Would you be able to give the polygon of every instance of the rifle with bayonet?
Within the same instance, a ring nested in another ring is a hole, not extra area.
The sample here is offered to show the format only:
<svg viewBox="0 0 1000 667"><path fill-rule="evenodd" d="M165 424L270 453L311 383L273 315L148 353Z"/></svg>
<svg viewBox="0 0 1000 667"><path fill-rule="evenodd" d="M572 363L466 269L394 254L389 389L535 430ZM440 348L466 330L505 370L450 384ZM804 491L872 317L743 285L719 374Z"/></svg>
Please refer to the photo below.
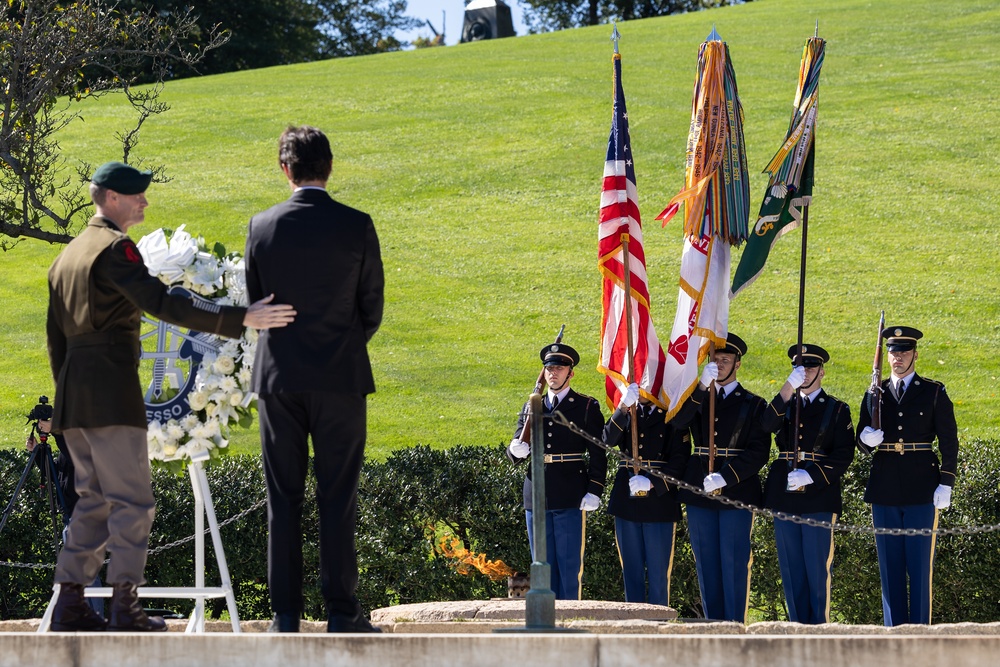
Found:
<svg viewBox="0 0 1000 667"><path fill-rule="evenodd" d="M883 391L882 386L883 344L882 332L885 326L884 309L880 315L875 352L873 363L872 378L867 397L871 421L871 428L875 430L881 430L881 400Z"/></svg>

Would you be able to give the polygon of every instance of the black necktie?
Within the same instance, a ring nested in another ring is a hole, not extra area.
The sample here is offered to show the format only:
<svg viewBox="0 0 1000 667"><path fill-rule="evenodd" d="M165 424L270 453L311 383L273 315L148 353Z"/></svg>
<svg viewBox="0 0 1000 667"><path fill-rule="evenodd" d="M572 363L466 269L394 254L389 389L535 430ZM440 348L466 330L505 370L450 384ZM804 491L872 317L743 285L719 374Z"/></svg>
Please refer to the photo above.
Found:
<svg viewBox="0 0 1000 667"><path fill-rule="evenodd" d="M554 395L550 397L550 411L555 411L556 407L557 406L559 401L557 396Z"/></svg>
<svg viewBox="0 0 1000 667"><path fill-rule="evenodd" d="M896 385L896 396L897 402L900 402L902 398L905 391L905 384L901 379Z"/></svg>

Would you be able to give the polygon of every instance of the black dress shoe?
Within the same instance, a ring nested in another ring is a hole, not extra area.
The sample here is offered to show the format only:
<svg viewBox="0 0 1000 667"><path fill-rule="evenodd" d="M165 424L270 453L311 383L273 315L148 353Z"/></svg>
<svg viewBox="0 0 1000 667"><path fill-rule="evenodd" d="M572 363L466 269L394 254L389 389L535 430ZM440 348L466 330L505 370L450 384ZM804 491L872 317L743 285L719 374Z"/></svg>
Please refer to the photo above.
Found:
<svg viewBox="0 0 1000 667"><path fill-rule="evenodd" d="M327 633L380 633L383 631L370 623L359 610L356 614L352 616L337 614L330 614L328 617L328 622Z"/></svg>
<svg viewBox="0 0 1000 667"><path fill-rule="evenodd" d="M122 632L159 632L166 631L166 624L163 618L156 616L148 616L143 610L138 600L136 584L128 583L115 583L113 587L113 592L111 602L111 614L108 630Z"/></svg>
<svg viewBox="0 0 1000 667"><path fill-rule="evenodd" d="M274 615L272 622L268 628L267 632L272 633L295 633L299 632L300 619L298 614L286 613L278 613Z"/></svg>
<svg viewBox="0 0 1000 667"><path fill-rule="evenodd" d="M53 613L51 629L58 632L82 632L105 631L108 622L104 618L97 614L86 600L84 594L84 586L79 584L61 583L59 595Z"/></svg>

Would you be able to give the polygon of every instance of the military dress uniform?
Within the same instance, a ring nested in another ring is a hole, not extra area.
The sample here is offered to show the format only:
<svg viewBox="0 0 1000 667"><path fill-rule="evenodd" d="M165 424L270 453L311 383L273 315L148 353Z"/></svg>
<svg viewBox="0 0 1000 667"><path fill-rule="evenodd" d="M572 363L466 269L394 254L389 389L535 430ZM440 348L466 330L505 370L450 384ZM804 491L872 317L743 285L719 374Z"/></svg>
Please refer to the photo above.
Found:
<svg viewBox="0 0 1000 667"><path fill-rule="evenodd" d="M56 568L55 583L85 585L93 581L101 568L106 548L112 555L106 577L110 583L136 586L143 583L149 532L154 514L146 437L147 416L139 376L141 315L144 311L162 320L229 337L241 336L245 308L222 307L208 301L168 294L166 286L149 273L135 244L111 220L98 216L59 254L49 271L48 350L56 387L52 429L63 434L75 465L75 487L79 497Z"/></svg>
<svg viewBox="0 0 1000 667"><path fill-rule="evenodd" d="M684 481L700 489L709 472L709 432L714 431L716 448L715 469L728 483L720 490L723 496L757 506L761 503L762 495L759 471L766 463L770 453L770 434L761 426L761 418L767 404L763 399L734 381L725 395L717 395L715 406L715 424L709 423L709 391L698 386L674 421L679 425L690 419L693 453L686 467ZM705 618L745 622L749 600L752 513L681 488L678 498L686 505L688 528L695 559ZM746 344L730 333L730 339L725 352L745 354Z"/></svg>
<svg viewBox="0 0 1000 667"><path fill-rule="evenodd" d="M644 496L631 496L629 482L633 474L632 466L620 460L608 503L608 513L615 517L615 536L623 574L626 601L669 605L670 581L673 560L676 523L681 517L681 508L677 498L677 488L658 476L640 470L637 474L649 478L653 488ZM636 405L638 430L638 455L641 465L677 479L683 476L690 450L690 434L686 428L678 429L665 420L665 411L654 404L647 405ZM611 446L618 445L623 452L632 456L632 425L628 408L618 408L604 428L604 440Z"/></svg>
<svg viewBox="0 0 1000 667"><path fill-rule="evenodd" d="M603 448L590 442L555 422L552 416L557 410L569 421L599 440L604 426L604 418L597 400L568 388L558 393L563 395L554 406L551 392L543 401L544 451L547 562L550 566L552 586L557 599L580 599L582 592L582 580L586 514L580 507L583 498L588 492L598 497L603 495L607 472L607 455ZM532 527L532 493L531 470L529 465L523 488L523 503L532 558L536 560ZM529 411L529 404L525 403L518 420L515 437L521 436ZM574 350L565 344L553 347L572 351L576 361L564 364L572 366L580 359ZM516 462L527 460L514 458L508 451L508 455ZM541 355L545 361L546 348Z"/></svg>
<svg viewBox="0 0 1000 667"><path fill-rule="evenodd" d="M820 389L799 398L802 402L798 432L798 468L808 473L812 481L796 491L787 491L788 474L794 467L795 396L786 402L777 394L765 411L762 421L765 430L775 433L779 456L771 463L765 484L764 505L768 509L835 524L842 511L841 478L854 458L854 432L849 406ZM790 621L815 625L829 622L831 577L834 546L832 529L775 519L775 535L782 582ZM829 360L829 355L819 346L804 346L803 361L794 365L817 366ZM794 358L796 345L789 350L789 356Z"/></svg>
<svg viewBox="0 0 1000 667"><path fill-rule="evenodd" d="M954 486L959 445L953 405L943 384L911 372L905 380L906 386L900 399L894 395L891 378L883 379L881 397L881 429L884 435L882 443L873 448L867 446L859 439L863 430L871 425L870 392L866 394L861 405L857 430L861 451L873 454L864 500L872 505L873 523L876 528L894 528L937 529L938 511L932 502L937 485ZM876 535L885 626L893 626L907 623L930 624L931 618L933 563L936 541L934 536L904 536ZM914 349L921 332L909 327L888 327L881 333L892 350L894 342L910 338ZM932 446L936 439L941 461Z"/></svg>

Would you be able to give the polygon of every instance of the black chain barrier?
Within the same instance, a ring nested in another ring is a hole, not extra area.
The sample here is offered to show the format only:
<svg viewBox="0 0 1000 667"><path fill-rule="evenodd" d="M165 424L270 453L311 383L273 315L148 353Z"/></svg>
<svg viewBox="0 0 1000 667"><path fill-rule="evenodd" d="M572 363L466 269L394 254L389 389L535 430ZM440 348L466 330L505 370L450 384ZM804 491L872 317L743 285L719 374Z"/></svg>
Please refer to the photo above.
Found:
<svg viewBox="0 0 1000 667"><path fill-rule="evenodd" d="M645 472L662 479L668 483L721 503L740 509L748 510L756 514L804 525L825 528L845 533L902 536L962 535L990 533L1000 531L1000 525L988 525L930 529L897 528L877 528L873 526L859 526L821 521L783 512L762 508L729 498L723 495L715 495L689 483L643 465L641 459L637 460L587 433L570 421L557 410L549 416L559 425L567 428L575 434L600 447L631 466L637 466Z"/></svg>
<svg viewBox="0 0 1000 667"><path fill-rule="evenodd" d="M258 509L262 508L266 504L266 500L261 500L250 507L231 517L219 523L218 526L220 529L245 517ZM197 533L192 535L152 549L147 550L147 555L154 555L175 547L192 542L196 539ZM54 569L56 564L0 562L0 567L6 567L28 569ZM211 530L210 526L203 531L203 535L208 535ZM108 564L110 559L105 559L103 564Z"/></svg>
<svg viewBox="0 0 1000 667"><path fill-rule="evenodd" d="M675 486L738 509L748 510L754 514L804 525L829 529L845 533L900 536L964 535L991 533L1000 531L1000 525L987 525L929 529L895 529L827 522L755 506L720 495L715 495L689 483L643 465L642 461L633 458L582 430L557 410L551 416L554 422L610 453L619 459ZM54 564L0 562L0 567L32 569L55 569ZM265 505L263 500L218 524L220 528L241 519ZM193 541L197 535L192 535L147 551L150 556ZM204 534L210 533L210 528L205 528Z"/></svg>

